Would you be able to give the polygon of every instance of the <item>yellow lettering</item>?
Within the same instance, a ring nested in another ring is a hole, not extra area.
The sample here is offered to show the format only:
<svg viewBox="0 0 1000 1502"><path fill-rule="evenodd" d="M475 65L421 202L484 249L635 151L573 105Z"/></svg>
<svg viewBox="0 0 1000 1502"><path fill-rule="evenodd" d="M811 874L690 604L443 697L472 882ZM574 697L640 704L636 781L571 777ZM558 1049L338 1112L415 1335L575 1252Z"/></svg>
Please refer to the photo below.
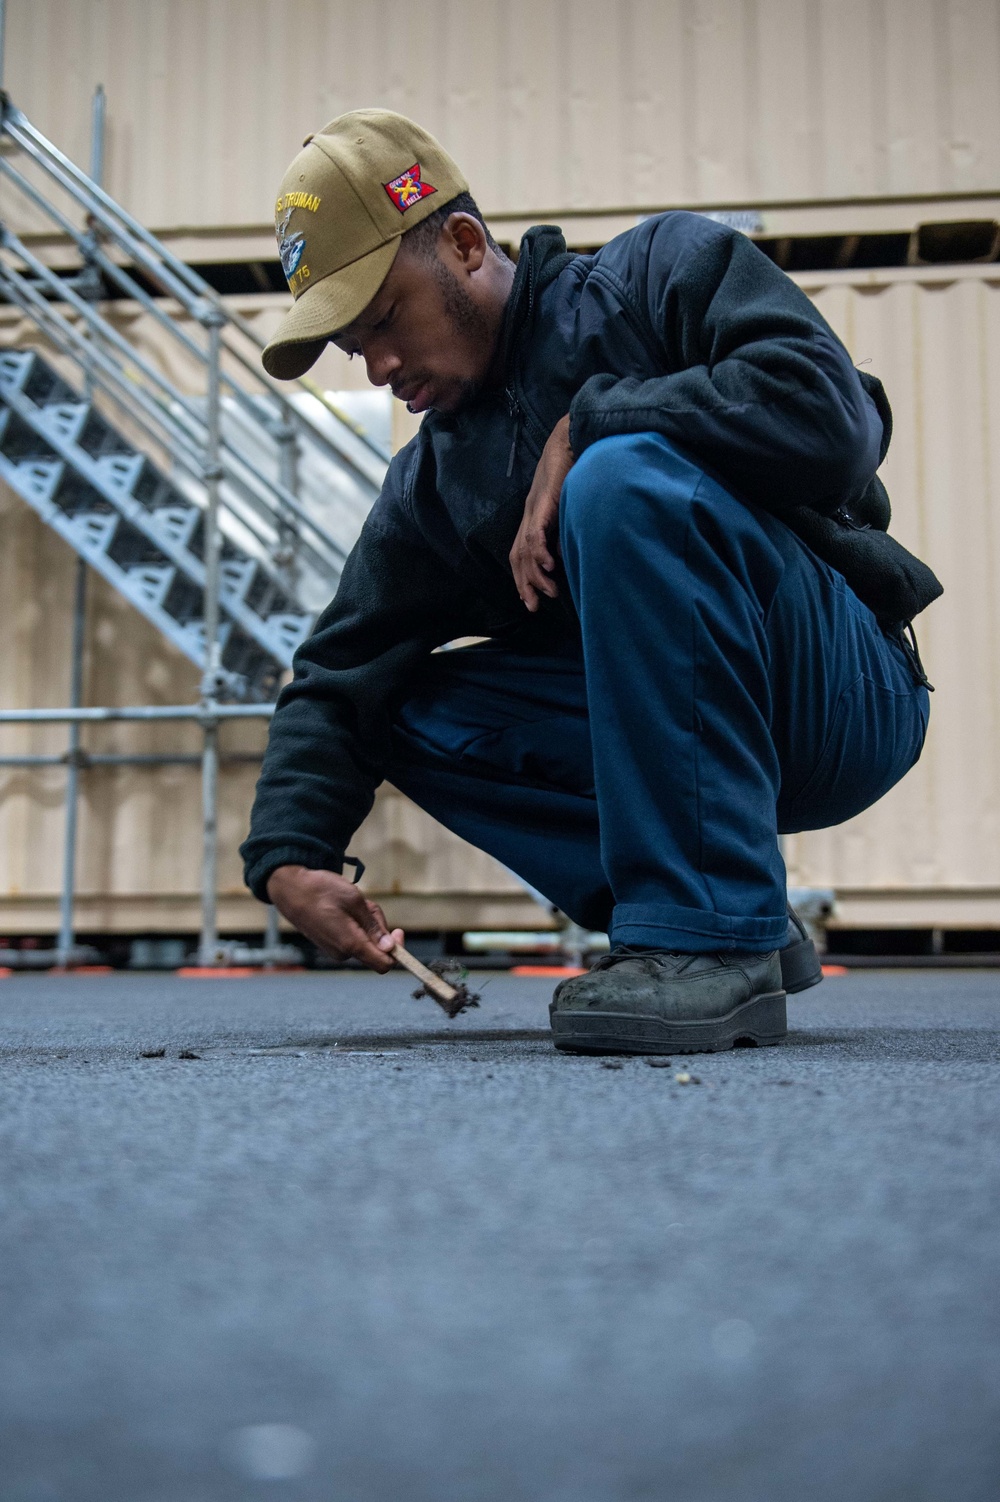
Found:
<svg viewBox="0 0 1000 1502"><path fill-rule="evenodd" d="M317 211L322 199L317 195L296 191L285 195L283 200L279 199L277 212L279 212L283 203L289 207L296 208L301 208L313 213Z"/></svg>
<svg viewBox="0 0 1000 1502"><path fill-rule="evenodd" d="M299 289L310 276L310 271L308 265L300 265L289 280L289 284L290 290L294 293Z"/></svg>

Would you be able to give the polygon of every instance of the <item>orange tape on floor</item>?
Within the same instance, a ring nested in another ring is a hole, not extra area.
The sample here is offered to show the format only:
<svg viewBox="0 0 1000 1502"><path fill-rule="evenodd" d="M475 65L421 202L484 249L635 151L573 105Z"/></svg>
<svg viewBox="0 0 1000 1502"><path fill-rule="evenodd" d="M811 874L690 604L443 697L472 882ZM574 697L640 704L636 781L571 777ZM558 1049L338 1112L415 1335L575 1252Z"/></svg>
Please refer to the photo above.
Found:
<svg viewBox="0 0 1000 1502"><path fill-rule="evenodd" d="M520 977L556 977L560 978L581 976L587 973L586 969L568 966L518 965L511 968L510 974Z"/></svg>
<svg viewBox="0 0 1000 1502"><path fill-rule="evenodd" d="M179 978L249 978L263 973L263 967L212 967L189 966L178 968L175 973Z"/></svg>

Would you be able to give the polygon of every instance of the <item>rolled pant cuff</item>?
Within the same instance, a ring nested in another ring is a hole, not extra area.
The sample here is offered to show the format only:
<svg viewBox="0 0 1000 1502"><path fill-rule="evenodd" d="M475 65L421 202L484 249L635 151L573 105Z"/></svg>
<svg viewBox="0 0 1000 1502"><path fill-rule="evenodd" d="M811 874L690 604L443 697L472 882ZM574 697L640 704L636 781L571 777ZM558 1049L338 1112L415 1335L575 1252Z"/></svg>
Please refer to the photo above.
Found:
<svg viewBox="0 0 1000 1502"><path fill-rule="evenodd" d="M648 904L620 904L615 907L610 935L611 944L665 949L685 953L709 953L729 951L768 952L781 947L787 932L787 913L771 918L732 917L717 913L652 903Z"/></svg>

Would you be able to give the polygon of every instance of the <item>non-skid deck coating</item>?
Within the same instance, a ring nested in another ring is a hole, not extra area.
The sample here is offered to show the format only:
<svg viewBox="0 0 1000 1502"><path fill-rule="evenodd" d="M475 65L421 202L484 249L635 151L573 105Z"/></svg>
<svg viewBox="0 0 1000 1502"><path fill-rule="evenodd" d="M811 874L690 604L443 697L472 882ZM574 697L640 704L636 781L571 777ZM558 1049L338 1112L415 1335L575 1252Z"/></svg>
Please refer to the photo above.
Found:
<svg viewBox="0 0 1000 1502"><path fill-rule="evenodd" d="M1000 1496L1000 975L854 974L789 1002L791 1040L781 1048L685 1058L672 1067L556 1055L546 1038L547 983L498 975L483 987L482 1007L448 1025L432 1003L410 1000L411 981L346 973L210 982L144 975L0 980L0 1499L4 1502L304 1502L972 1502Z"/></svg>

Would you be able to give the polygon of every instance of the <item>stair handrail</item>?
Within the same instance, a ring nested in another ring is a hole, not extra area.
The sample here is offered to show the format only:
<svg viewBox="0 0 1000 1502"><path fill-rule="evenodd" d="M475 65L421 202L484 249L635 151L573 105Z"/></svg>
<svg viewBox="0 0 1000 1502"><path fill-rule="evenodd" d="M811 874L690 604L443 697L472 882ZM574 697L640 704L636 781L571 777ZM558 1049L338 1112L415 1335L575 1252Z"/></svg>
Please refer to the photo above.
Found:
<svg viewBox="0 0 1000 1502"><path fill-rule="evenodd" d="M200 360L204 360L204 352L183 328L171 320L166 320L163 311L129 274L102 251L94 236L79 230L14 168L0 156L0 175L10 178L27 197L48 213L55 223L77 244L81 251L160 323L168 322L172 333L186 350ZM254 398L223 370L220 380L255 423L261 420ZM359 476L366 486L376 490L378 482L348 451L333 443L332 448L338 459ZM44 269L50 283L63 299L71 301L72 285L64 278L54 278L48 267ZM3 230L9 243L17 246L22 259L34 266L42 265L10 230ZM92 304L85 299L84 317L93 318ZM101 329L112 329L106 320L101 319ZM344 555L343 547L336 545L341 561ZM177 394L178 399L186 403L186 399Z"/></svg>
<svg viewBox="0 0 1000 1502"><path fill-rule="evenodd" d="M0 92L0 129L9 136L86 211L93 225L99 225L111 240L132 257L158 286L177 300L194 319L205 324L207 316L222 317L224 326L231 325L260 352L266 343L244 316L227 306L219 294L200 275L178 257L53 144L30 121L5 92ZM226 352L254 377L280 408L284 421L297 430L308 428L310 438L332 452L339 463L346 457L308 413L302 412L262 368L251 363L235 344L226 342ZM300 380L297 384L319 403L384 465L388 456L357 424L322 392L313 381ZM53 207L42 195L28 192L36 203L51 214ZM151 298L148 310L168 324ZM79 246L80 231L71 234ZM203 361L208 357L198 351Z"/></svg>
<svg viewBox="0 0 1000 1502"><path fill-rule="evenodd" d="M0 260L0 282L8 289L12 299L32 317L62 351L78 361L87 361L96 382L157 442L198 482L203 478L202 457L191 436L165 405L137 384L128 381L120 367L102 349L89 342L17 272ZM340 566L347 556L343 545L315 520L292 493L276 482L264 482L224 437L219 445L228 480L259 498L268 507L267 489L334 555L332 560L299 533L296 539L318 562ZM138 367L169 400L179 403L190 419L204 429L205 417L181 393L114 330L104 326L100 332L113 336L109 342ZM90 326L104 323L90 305L31 255L11 231L2 230L2 243L12 245L45 284L60 292ZM269 553L273 541L256 529L243 511L238 518Z"/></svg>
<svg viewBox="0 0 1000 1502"><path fill-rule="evenodd" d="M207 428L206 419L201 415L196 404L186 397L132 345L97 313L91 304L65 283L28 250L12 230L4 228L0 230L0 244L11 247L34 272L36 276L68 302L92 328L98 330L107 341L130 361L171 400L180 403L194 421ZM293 494L278 482L265 482L252 470L248 472L256 478L257 493L267 488L296 516L307 523L335 554L341 564L346 558L346 550L321 524L313 519ZM246 465L241 455L222 437L221 449L235 464ZM3 267L5 273L11 280L17 276L10 267Z"/></svg>

